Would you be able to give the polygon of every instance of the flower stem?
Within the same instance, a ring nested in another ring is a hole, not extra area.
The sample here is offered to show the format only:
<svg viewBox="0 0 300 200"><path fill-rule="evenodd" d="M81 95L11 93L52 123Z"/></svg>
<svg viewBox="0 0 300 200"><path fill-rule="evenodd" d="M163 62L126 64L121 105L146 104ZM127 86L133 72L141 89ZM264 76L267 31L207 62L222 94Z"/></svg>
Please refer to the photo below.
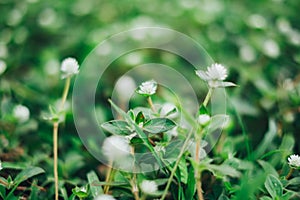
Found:
<svg viewBox="0 0 300 200"><path fill-rule="evenodd" d="M294 170L293 168L290 168L289 172L285 178L287 181L289 179L292 174Z"/></svg>
<svg viewBox="0 0 300 200"><path fill-rule="evenodd" d="M112 169L113 162L111 159L109 162L107 176L106 174L106 179L105 181L106 185L104 187L104 194L108 194L110 185L109 185L111 178L113 167Z"/></svg>
<svg viewBox="0 0 300 200"><path fill-rule="evenodd" d="M147 99L151 109L153 112L156 112L155 108L152 101L151 96L150 97L149 95Z"/></svg>
<svg viewBox="0 0 300 200"><path fill-rule="evenodd" d="M206 107L212 95L213 91L212 87L211 89L210 87L209 90L207 94L203 103L203 107L204 105Z"/></svg>
<svg viewBox="0 0 300 200"><path fill-rule="evenodd" d="M201 175L201 171L199 171L198 166L199 168L200 160L200 151L201 141L201 137L196 137L196 148L195 157L196 165L195 172L196 186L198 198L199 200L203 200L204 199L203 197L202 190Z"/></svg>
<svg viewBox="0 0 300 200"><path fill-rule="evenodd" d="M191 138L193 131L191 130L187 136L185 141L182 147L177 159L173 168L171 172L171 174L168 180L166 187L162 196L160 200L164 200L165 199L167 194L173 178L174 176L180 161L180 160L184 153L186 148L187 147L189 143L189 139Z"/></svg>
<svg viewBox="0 0 300 200"><path fill-rule="evenodd" d="M136 169L134 165L133 167L133 175L131 183L132 191L135 200L140 200L139 195L139 191L137 185L137 178ZM133 157L134 157L134 154L135 150L133 146L131 146L131 152L130 152Z"/></svg>
<svg viewBox="0 0 300 200"><path fill-rule="evenodd" d="M53 125L53 148L54 170L53 168L54 172L55 188L55 200L58 200L58 161L57 163L58 159L58 128L59 124L58 122L54 122Z"/></svg>
<svg viewBox="0 0 300 200"><path fill-rule="evenodd" d="M57 121L53 123L53 159L54 165L53 169L54 173L55 189L55 200L58 200L58 135L59 121ZM69 76L66 80L64 90L62 96L62 100L61 100L58 112L60 113L63 110L67 97L70 86L70 78Z"/></svg>
<svg viewBox="0 0 300 200"><path fill-rule="evenodd" d="M203 200L204 199L203 195L201 179L201 171L197 168L199 168L200 160L200 151L202 136L202 131L201 127L199 127L196 132L195 137L196 141L195 156L195 162L196 162L194 175L195 177L196 183L197 195L199 200ZM207 94L203 103L203 106L206 107L208 103L211 98L213 91L213 90L214 89L210 88Z"/></svg>

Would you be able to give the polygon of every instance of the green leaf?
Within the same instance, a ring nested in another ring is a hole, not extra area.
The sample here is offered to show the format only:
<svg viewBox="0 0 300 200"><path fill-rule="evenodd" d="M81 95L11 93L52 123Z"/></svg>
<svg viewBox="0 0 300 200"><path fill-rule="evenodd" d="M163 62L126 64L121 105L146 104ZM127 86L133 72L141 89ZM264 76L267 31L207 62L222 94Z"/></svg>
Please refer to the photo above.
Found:
<svg viewBox="0 0 300 200"><path fill-rule="evenodd" d="M134 127L137 134L143 141L146 146L150 151L153 155L158 163L158 164L161 169L165 168L163 166L163 164L160 158L149 141L146 135L140 127L136 124L135 123L125 112L110 100L109 101L114 109L124 118L127 122L128 123Z"/></svg>
<svg viewBox="0 0 300 200"><path fill-rule="evenodd" d="M84 187L77 187L76 185L76 187L72 189L72 193L76 195L77 197L82 198L86 198L88 196L87 189Z"/></svg>
<svg viewBox="0 0 300 200"><path fill-rule="evenodd" d="M17 184L19 184L24 181L34 176L45 172L42 168L38 167L30 167L26 169L25 169L22 171L15 177L14 182Z"/></svg>
<svg viewBox="0 0 300 200"><path fill-rule="evenodd" d="M12 169L21 170L26 168L27 166L27 164L25 163L20 163L6 162L2 162L2 165L3 169Z"/></svg>
<svg viewBox="0 0 300 200"><path fill-rule="evenodd" d="M102 128L111 133L117 135L127 135L131 133L130 127L126 121L118 120L111 120L113 121L106 122L101 125Z"/></svg>
<svg viewBox="0 0 300 200"><path fill-rule="evenodd" d="M213 172L214 175L218 177L228 176L233 177L240 177L241 173L234 168L226 164L217 165L211 164L210 163L207 167L208 170L212 172Z"/></svg>
<svg viewBox="0 0 300 200"><path fill-rule="evenodd" d="M96 184L100 182L98 178L98 177L94 171L92 171L87 174L87 178L89 183L91 192L93 197L95 198L97 196L104 193L103 192L103 191L101 186Z"/></svg>
<svg viewBox="0 0 300 200"><path fill-rule="evenodd" d="M155 118L148 121L144 124L143 129L148 132L154 134L165 132L175 127L176 126L175 122L167 118Z"/></svg>
<svg viewBox="0 0 300 200"><path fill-rule="evenodd" d="M263 155L266 151L272 142L276 135L277 130L276 126L275 121L271 119L269 122L269 129L267 133L265 135L262 141L259 145L257 149L254 153L254 158L257 159Z"/></svg>
<svg viewBox="0 0 300 200"><path fill-rule="evenodd" d="M141 110L137 115L135 120L136 124L144 123L145 119L145 117L142 112Z"/></svg>
<svg viewBox="0 0 300 200"><path fill-rule="evenodd" d="M259 200L271 200L273 199L268 196L263 196L262 198L261 196Z"/></svg>
<svg viewBox="0 0 300 200"><path fill-rule="evenodd" d="M262 160L258 160L258 163L262 166L264 170L267 174L271 174L275 176L276 177L278 177L278 174L274 167L270 164L269 163Z"/></svg>
<svg viewBox="0 0 300 200"><path fill-rule="evenodd" d="M209 114L208 111L204 105L201 105L199 109L199 113L198 111L199 115L207 114L208 115Z"/></svg>
<svg viewBox="0 0 300 200"><path fill-rule="evenodd" d="M281 197L283 193L283 188L282 184L276 176L272 175L268 175L264 184L267 190L274 200L277 197Z"/></svg>
<svg viewBox="0 0 300 200"><path fill-rule="evenodd" d="M186 199L193 199L193 197L196 191L196 183L194 171L194 168L191 166L188 173L187 188L185 192L185 195Z"/></svg>
<svg viewBox="0 0 300 200"><path fill-rule="evenodd" d="M300 185L300 177L297 177L290 179L287 184L288 185Z"/></svg>
<svg viewBox="0 0 300 200"><path fill-rule="evenodd" d="M187 184L188 178L188 174L186 161L184 157L181 157L178 167L180 172L180 179L182 183Z"/></svg>
<svg viewBox="0 0 300 200"><path fill-rule="evenodd" d="M137 137L134 137L130 140L130 144L135 145L139 144L143 144L143 140L142 139Z"/></svg>

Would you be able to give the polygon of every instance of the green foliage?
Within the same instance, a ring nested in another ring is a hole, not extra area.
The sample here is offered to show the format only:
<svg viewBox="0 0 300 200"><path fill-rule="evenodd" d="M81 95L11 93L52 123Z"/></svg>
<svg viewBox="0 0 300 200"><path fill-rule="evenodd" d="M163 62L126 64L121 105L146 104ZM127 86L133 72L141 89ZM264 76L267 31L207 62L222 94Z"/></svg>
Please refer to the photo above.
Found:
<svg viewBox="0 0 300 200"><path fill-rule="evenodd" d="M59 112L57 104L63 89L63 84L59 70L61 61L68 56L73 56L81 63L96 46L114 34L130 29L143 26L166 27L187 35L203 46L214 60L227 66L230 73L227 79L239 85L233 89L226 87L226 112L215 115L209 104L184 108L179 102L187 99L181 99L158 85L157 95L152 95L155 105L159 104L155 113L150 110L143 96L132 95L128 105L131 109L127 112L121 98L112 104L118 116L116 120L112 120L111 110L107 101L114 89L114 85L120 76L128 72L135 67L147 63L161 63L178 71L190 82L200 103L204 99L207 85L195 76L194 67L203 68L207 66L193 66L180 56L167 52L150 49L136 50L125 54L110 63L112 68L105 71L103 80L99 84L95 95L95 112L102 129L108 135L116 135L128 138L137 153L150 153L139 165L156 168L150 164L157 163L163 169L139 174L136 178L139 191L139 195L143 195L139 185L143 180L153 180L157 183L159 196L164 190L178 159L178 165L170 184L166 199L197 199L195 171L200 170L204 199L259 199L263 200L278 199L300 199L300 174L298 168L291 172L287 161L288 155L300 153L299 141L300 137L299 115L300 97L300 48L299 0L247 1L204 0L144 1L78 0L74 1L8 0L0 0L0 69L5 62L6 70L0 73L0 158L3 169L0 170L0 199L53 199L54 191L52 126L49 122L60 122L58 143L59 151L58 159L60 198L65 200L86 199L93 199L103 192L105 185L110 184L110 193L118 199L133 199L131 180L135 179L132 173L115 171L114 176L110 183L105 182L107 167L87 151L82 141L78 136L74 123L70 95L63 111ZM198 131L200 136L209 144L201 148L207 156L197 163L192 152L192 146L196 141L193 136L188 146L183 148L191 127ZM21 104L26 106L30 112L28 120L22 121L14 113L15 107ZM93 144L96 153L101 152L102 137L87 139L84 144ZM207 114L211 117L208 123L200 127L196 117L201 114ZM172 102L175 107L162 115L162 105L166 102ZM117 45L106 48L108 53L119 49ZM78 123L89 125L92 120L87 118ZM88 110L94 105L85 105L82 109L83 113ZM190 57L203 60L195 51ZM180 84L174 82L175 87L182 88ZM136 35L129 42L134 44ZM222 129L220 137L215 136ZM184 154L178 158L182 149ZM135 162L143 160L140 156ZM145 72L151 77L152 72ZM147 200L153 196L145 196Z"/></svg>

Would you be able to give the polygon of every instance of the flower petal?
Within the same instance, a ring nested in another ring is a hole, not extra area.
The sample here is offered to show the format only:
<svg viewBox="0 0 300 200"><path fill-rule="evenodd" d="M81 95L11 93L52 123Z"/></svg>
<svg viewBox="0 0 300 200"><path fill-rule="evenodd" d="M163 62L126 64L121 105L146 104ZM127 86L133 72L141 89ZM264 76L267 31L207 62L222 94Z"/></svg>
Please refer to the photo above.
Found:
<svg viewBox="0 0 300 200"><path fill-rule="evenodd" d="M208 81L206 80L211 80L211 79L207 74L205 71L201 70L197 70L195 71L197 76L198 76L203 80Z"/></svg>

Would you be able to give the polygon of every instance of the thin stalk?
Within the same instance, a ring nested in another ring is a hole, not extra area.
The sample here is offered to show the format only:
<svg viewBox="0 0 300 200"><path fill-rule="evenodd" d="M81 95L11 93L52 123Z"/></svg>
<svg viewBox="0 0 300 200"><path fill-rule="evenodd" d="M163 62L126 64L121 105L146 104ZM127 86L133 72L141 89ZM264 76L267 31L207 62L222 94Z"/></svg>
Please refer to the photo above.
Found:
<svg viewBox="0 0 300 200"><path fill-rule="evenodd" d="M138 186L137 188L136 179L136 174L134 174L133 177L132 182L131 180L132 192L134 196L134 199L136 200L140 200L139 195Z"/></svg>
<svg viewBox="0 0 300 200"><path fill-rule="evenodd" d="M187 137L184 143L178 156L178 159L176 161L172 171L171 170L171 174L168 180L166 187L162 196L160 200L164 200L165 199L167 194L173 178L175 174L177 168L179 164L180 160L183 155L185 150L189 143L189 139L191 138L193 131L191 130L187 136Z"/></svg>
<svg viewBox="0 0 300 200"><path fill-rule="evenodd" d="M54 172L55 188L55 200L58 200L58 128L59 124L58 122L54 122L53 125L53 151L54 167Z"/></svg>
<svg viewBox="0 0 300 200"><path fill-rule="evenodd" d="M55 189L55 200L58 200L58 161L58 135L59 121L57 121L53 123L53 156L54 166L53 171L54 171ZM70 78L69 76L66 80L64 90L62 96L62 100L61 100L58 112L59 113L63 110L67 97L70 86Z"/></svg>
<svg viewBox="0 0 300 200"><path fill-rule="evenodd" d="M195 136L196 141L195 156L195 160L196 164L195 171L194 175L196 180L196 186L198 198L199 200L203 200L204 199L203 195L201 179L201 172L198 168L200 163L200 151L202 136L202 131L201 127L199 128L198 128L196 133ZM213 90L214 89L210 88L207 94L203 103L203 106L206 107L208 103L211 98L213 91Z"/></svg>
<svg viewBox="0 0 300 200"><path fill-rule="evenodd" d="M204 198L202 192L203 192L202 189L201 177L201 173L198 168L198 167L200 163L200 151L201 141L201 137L196 137L196 148L195 157L196 165L195 172L196 186L198 198L199 200L203 200Z"/></svg>
<svg viewBox="0 0 300 200"><path fill-rule="evenodd" d="M203 103L203 107L204 105L206 107L212 95L213 91L212 87L211 89L210 87L209 90L207 94Z"/></svg>
<svg viewBox="0 0 300 200"><path fill-rule="evenodd" d="M292 174L294 170L293 168L290 168L289 172L285 178L287 181L289 179Z"/></svg>
<svg viewBox="0 0 300 200"><path fill-rule="evenodd" d="M106 185L104 187L104 194L108 194L110 185L109 183L110 183L112 173L113 167L112 169L113 165L113 161L111 159L109 162L108 168L109 166L108 171L106 175L106 179L105 181Z"/></svg>
<svg viewBox="0 0 300 200"><path fill-rule="evenodd" d="M139 194L139 190L137 184L137 177L135 169L135 166L132 167L134 167L133 170L133 175L131 183L132 188L132 192L134 196L134 199L136 200L140 200ZM133 146L131 146L131 153L134 158L134 154L135 150Z"/></svg>
<svg viewBox="0 0 300 200"><path fill-rule="evenodd" d="M150 107L153 112L156 112L154 105L152 101L152 100L151 96L148 96L147 100L150 106Z"/></svg>

